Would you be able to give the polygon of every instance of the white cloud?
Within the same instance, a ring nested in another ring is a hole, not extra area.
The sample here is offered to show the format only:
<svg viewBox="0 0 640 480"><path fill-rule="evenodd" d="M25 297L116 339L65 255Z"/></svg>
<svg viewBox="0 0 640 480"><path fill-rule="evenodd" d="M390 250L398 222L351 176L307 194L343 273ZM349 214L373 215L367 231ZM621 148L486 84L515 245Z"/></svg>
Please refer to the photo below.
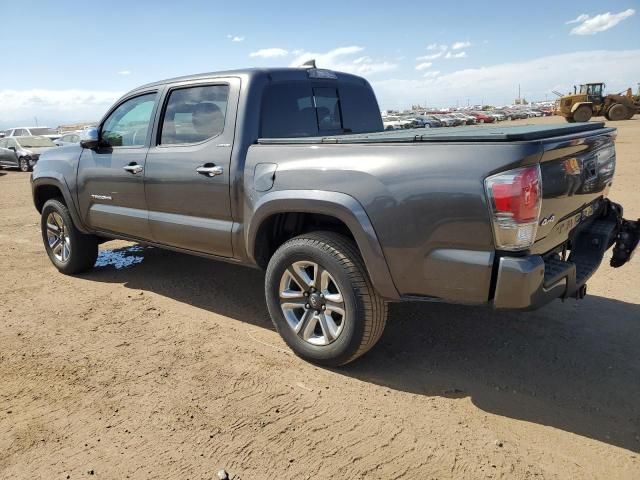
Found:
<svg viewBox="0 0 640 480"><path fill-rule="evenodd" d="M246 39L245 38L244 36L240 36L228 34L227 37L229 39L233 42L242 42Z"/></svg>
<svg viewBox="0 0 640 480"><path fill-rule="evenodd" d="M467 56L465 51L457 51L469 47L473 44L467 41L459 41L449 45L433 43L427 46L427 50L436 52L415 58L418 61L431 61L442 57L447 59L458 58L463 58Z"/></svg>
<svg viewBox="0 0 640 480"><path fill-rule="evenodd" d="M131 74L131 71L129 70L121 70L123 71L118 71L117 74L120 75L127 76Z"/></svg>
<svg viewBox="0 0 640 480"><path fill-rule="evenodd" d="M438 76L441 72L437 70L433 71L429 71L424 74L423 77L428 78L433 78Z"/></svg>
<svg viewBox="0 0 640 480"><path fill-rule="evenodd" d="M415 69L419 71L425 70L431 67L432 66L432 62L426 62L416 65Z"/></svg>
<svg viewBox="0 0 640 480"><path fill-rule="evenodd" d="M442 56L443 54L443 52L436 52L438 53L422 56L416 57L416 60L421 61L427 61L436 59Z"/></svg>
<svg viewBox="0 0 640 480"><path fill-rule="evenodd" d="M347 46L333 49L327 52L313 52L299 51L289 66L297 67L312 59L316 59L316 65L320 68L324 68L362 75L370 75L393 70L397 68L397 64L382 60L373 59L368 56L360 55L354 59L354 56L364 51L364 48L359 46Z"/></svg>
<svg viewBox="0 0 640 480"><path fill-rule="evenodd" d="M597 15L593 17L583 14L579 16L575 19L566 23L580 23L571 30L570 34L575 35L593 35L610 29L625 19L635 14L635 9L628 9L618 13L605 12L607 13Z"/></svg>
<svg viewBox="0 0 640 480"><path fill-rule="evenodd" d="M465 58L467 55L465 51L462 51L457 53L447 52L447 53L444 58L448 59L455 58Z"/></svg>
<svg viewBox="0 0 640 480"><path fill-rule="evenodd" d="M272 58L285 57L290 53L286 50L281 48L263 48L265 49L260 49L249 54L250 57L268 58Z"/></svg>
<svg viewBox="0 0 640 480"><path fill-rule="evenodd" d="M451 49L454 50L458 50L463 48L467 48L471 46L471 42L467 42L469 41L465 42L456 42L452 44Z"/></svg>
<svg viewBox="0 0 640 480"><path fill-rule="evenodd" d="M570 53L544 57L521 62L500 64L478 68L464 69L440 75L431 74L423 79L389 78L372 82L377 94L382 108L398 108L422 102L427 98L430 104L445 106L455 104L457 100L465 102L468 97L472 103L480 103L482 98L488 103L502 105L511 103L517 95L518 84L522 84L522 90L527 99L544 100L546 95L550 101L555 97L550 90L569 91L572 86L593 74L593 65L598 65L598 70L607 72L607 84L609 92L621 91L629 86L630 79L640 78L640 49L635 50L617 51L598 50ZM555 67L562 64L561 70Z"/></svg>
<svg viewBox="0 0 640 480"><path fill-rule="evenodd" d="M0 115L0 124L9 125L21 119L31 119L35 116L41 119L53 122L74 121L87 121L98 120L115 101L121 96L123 92L109 91L31 89L29 90L0 90L0 104L2 108Z"/></svg>
<svg viewBox="0 0 640 480"><path fill-rule="evenodd" d="M589 17L589 15L585 14L580 14L579 16L572 20L565 22L565 24L569 24L580 23L588 19Z"/></svg>

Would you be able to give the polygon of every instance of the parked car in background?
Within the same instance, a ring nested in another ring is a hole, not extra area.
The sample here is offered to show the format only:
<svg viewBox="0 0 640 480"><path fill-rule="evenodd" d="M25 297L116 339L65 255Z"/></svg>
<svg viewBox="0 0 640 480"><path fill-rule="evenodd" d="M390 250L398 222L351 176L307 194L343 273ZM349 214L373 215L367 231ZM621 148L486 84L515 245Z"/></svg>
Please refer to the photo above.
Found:
<svg viewBox="0 0 640 480"><path fill-rule="evenodd" d="M385 130L390 130L401 129L412 128L412 122L399 116L388 116L383 118L383 125Z"/></svg>
<svg viewBox="0 0 640 480"><path fill-rule="evenodd" d="M436 118L432 115L418 115L420 116L418 118L422 119L424 123L429 125L429 128L439 128L444 126L443 122L442 122Z"/></svg>
<svg viewBox="0 0 640 480"><path fill-rule="evenodd" d="M476 117L459 112L455 112L450 114L450 115L460 119L467 125L475 125L477 122L475 118Z"/></svg>
<svg viewBox="0 0 640 480"><path fill-rule="evenodd" d="M0 140L0 167L18 168L24 172L31 171L38 160L40 154L56 146L50 138L38 136L27 136L23 137L7 137Z"/></svg>
<svg viewBox="0 0 640 480"><path fill-rule="evenodd" d="M470 114L473 115L478 123L492 123L496 122L496 121L495 117L489 115L485 112L479 111L475 112L471 112Z"/></svg>
<svg viewBox="0 0 640 480"><path fill-rule="evenodd" d="M461 119L449 116L450 115L440 114L434 114L435 118L439 120L444 123L444 126L449 127L458 126L463 124L463 121Z"/></svg>
<svg viewBox="0 0 640 480"><path fill-rule="evenodd" d="M494 117L496 121L501 122L499 121L504 121L508 118L501 112L497 111L493 110L494 111L484 112L487 114Z"/></svg>
<svg viewBox="0 0 640 480"><path fill-rule="evenodd" d="M80 142L80 138L81 132L70 132L64 134L58 139L54 140L55 145L60 146L68 145L72 144L76 144Z"/></svg>
<svg viewBox="0 0 640 480"><path fill-rule="evenodd" d="M397 130L402 129L402 124L399 120L395 118L383 117L383 126L385 130Z"/></svg>
<svg viewBox="0 0 640 480"><path fill-rule="evenodd" d="M431 126L428 120L420 116L410 116L412 117L408 117L405 119L411 122L411 128L431 128Z"/></svg>
<svg viewBox="0 0 640 480"><path fill-rule="evenodd" d="M0 138L4 138L6 135L7 134L3 131L0 131Z"/></svg>
<svg viewBox="0 0 640 480"><path fill-rule="evenodd" d="M6 137L34 136L46 137L52 140L59 138L61 136L57 130L47 127L16 127L6 131Z"/></svg>
<svg viewBox="0 0 640 480"><path fill-rule="evenodd" d="M521 119L525 119L529 118L529 115L525 112L520 110L514 109L512 110L508 110L507 117L513 120Z"/></svg>

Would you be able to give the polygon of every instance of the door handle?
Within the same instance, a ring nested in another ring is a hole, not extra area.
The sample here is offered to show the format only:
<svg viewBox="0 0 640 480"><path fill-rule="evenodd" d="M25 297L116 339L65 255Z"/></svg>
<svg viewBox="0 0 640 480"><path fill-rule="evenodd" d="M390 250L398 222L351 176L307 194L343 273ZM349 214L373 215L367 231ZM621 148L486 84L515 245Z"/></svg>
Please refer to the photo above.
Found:
<svg viewBox="0 0 640 480"><path fill-rule="evenodd" d="M144 167L140 165L136 164L131 164L133 165L128 165L123 167L124 170L134 174L141 173L144 169Z"/></svg>
<svg viewBox="0 0 640 480"><path fill-rule="evenodd" d="M209 177L212 177L223 174L224 169L220 166L210 165L204 165L197 168L196 167L196 171L200 174L205 175Z"/></svg>

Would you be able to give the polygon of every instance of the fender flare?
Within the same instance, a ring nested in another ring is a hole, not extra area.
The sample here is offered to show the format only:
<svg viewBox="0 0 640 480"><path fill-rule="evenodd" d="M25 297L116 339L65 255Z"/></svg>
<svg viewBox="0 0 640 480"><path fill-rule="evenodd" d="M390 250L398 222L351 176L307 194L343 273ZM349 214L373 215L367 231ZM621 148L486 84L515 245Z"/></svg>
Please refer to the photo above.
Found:
<svg viewBox="0 0 640 480"><path fill-rule="evenodd" d="M393 282L392 277L376 233L367 214L361 204L354 198L344 193L315 190L283 190L268 193L259 199L249 217L251 219L245 231L245 243L249 259L255 263L254 253L257 235L260 228L264 221L274 214L294 212L315 213L334 217L343 222L349 229L353 235L362 256L370 278L375 289L383 297L390 300L399 300L400 296Z"/></svg>
<svg viewBox="0 0 640 480"><path fill-rule="evenodd" d="M38 176L38 178L32 179L31 185L32 189L32 196L34 205L37 209L36 193L39 187L46 186L53 186L59 189L62 194L75 226L80 231L85 234L89 234L91 233L84 225L81 219L70 191L64 177L56 173L49 173L45 176Z"/></svg>
<svg viewBox="0 0 640 480"><path fill-rule="evenodd" d="M573 104L571 109L571 113L573 113L581 106L586 105L592 108L593 102L578 102L574 104Z"/></svg>

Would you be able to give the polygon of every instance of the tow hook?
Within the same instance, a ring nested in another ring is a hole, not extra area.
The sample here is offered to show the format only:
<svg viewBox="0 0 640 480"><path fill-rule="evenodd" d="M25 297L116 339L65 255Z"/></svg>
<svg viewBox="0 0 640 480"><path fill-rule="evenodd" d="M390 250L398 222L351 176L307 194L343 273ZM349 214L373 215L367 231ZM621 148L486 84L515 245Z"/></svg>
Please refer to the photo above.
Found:
<svg viewBox="0 0 640 480"><path fill-rule="evenodd" d="M613 255L610 262L610 265L615 268L620 267L626 263L632 258L640 239L640 219L636 221L631 221L622 219L613 250Z"/></svg>

